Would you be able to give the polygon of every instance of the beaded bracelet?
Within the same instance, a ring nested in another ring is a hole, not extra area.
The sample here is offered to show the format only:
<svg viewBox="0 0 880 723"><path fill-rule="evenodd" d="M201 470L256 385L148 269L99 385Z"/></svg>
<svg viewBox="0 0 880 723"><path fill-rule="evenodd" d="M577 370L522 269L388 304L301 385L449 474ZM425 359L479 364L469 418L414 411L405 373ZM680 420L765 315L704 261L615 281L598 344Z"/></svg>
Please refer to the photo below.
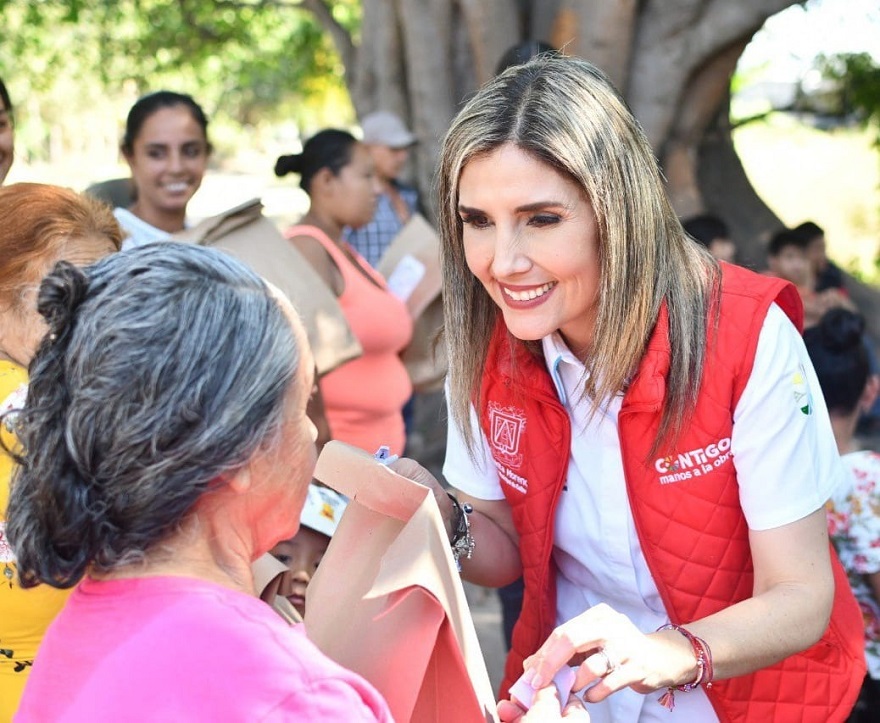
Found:
<svg viewBox="0 0 880 723"><path fill-rule="evenodd" d="M669 623L658 628L657 632L669 629L677 631L689 641L695 654L698 670L696 679L692 683L676 686L669 686L658 702L670 711L674 709L674 691L688 692L695 689L701 685L705 685L706 689L711 688L714 677L714 669L711 651L707 643L702 639L694 635L682 626Z"/></svg>

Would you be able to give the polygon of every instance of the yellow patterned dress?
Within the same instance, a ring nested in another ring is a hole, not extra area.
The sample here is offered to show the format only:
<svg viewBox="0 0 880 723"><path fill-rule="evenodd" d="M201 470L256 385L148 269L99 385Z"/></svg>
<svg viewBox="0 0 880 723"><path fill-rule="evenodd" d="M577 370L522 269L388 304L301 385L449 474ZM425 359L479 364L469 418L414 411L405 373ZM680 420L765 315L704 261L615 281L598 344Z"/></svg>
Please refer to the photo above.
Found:
<svg viewBox="0 0 880 723"><path fill-rule="evenodd" d="M14 560L5 532L5 517L14 462L4 450L15 446L15 440L6 416L0 422L0 435L5 446L0 449L0 723L11 721L19 701L38 647L46 629L64 604L69 593L46 586L25 590L18 585ZM0 414L10 409L22 407L26 390L27 377L25 368L0 359Z"/></svg>

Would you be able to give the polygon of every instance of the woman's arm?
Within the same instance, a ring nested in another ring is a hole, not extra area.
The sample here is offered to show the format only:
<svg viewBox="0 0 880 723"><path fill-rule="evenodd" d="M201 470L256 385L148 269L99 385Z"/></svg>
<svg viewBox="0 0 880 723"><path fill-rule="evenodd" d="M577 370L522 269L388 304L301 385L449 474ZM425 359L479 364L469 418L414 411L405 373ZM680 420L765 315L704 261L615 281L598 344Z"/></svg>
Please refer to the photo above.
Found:
<svg viewBox="0 0 880 723"><path fill-rule="evenodd" d="M754 571L753 596L704 619L683 623L686 629L705 640L712 652L715 677L726 678L757 670L811 645L825 631L834 595L824 505L842 470L819 386L799 334L778 307L771 307L761 332L751 376L735 410L732 445L743 512L750 527L749 542ZM675 629L643 635L629 620L605 606L597 606L562 626L561 640L552 640L541 650L556 649L550 667L541 669L540 679L558 662L557 669L571 657L571 650L588 654L579 684L586 684L605 673L609 665L600 648L621 665L590 692L589 699L597 700L627 685L642 692L694 682L698 674L696 657L688 640Z"/></svg>
<svg viewBox="0 0 880 723"><path fill-rule="evenodd" d="M754 569L754 596L686 627L696 635L705 639L713 652L716 678L726 678L744 674L770 665L815 643L825 631L829 621L834 594L834 584L830 561L825 509L820 509L807 517L776 529L749 532Z"/></svg>
<svg viewBox="0 0 880 723"><path fill-rule="evenodd" d="M474 553L471 560L461 558L462 577L471 582L488 587L499 587L512 583L522 574L522 569L518 546L518 535L514 527L510 507L505 500L480 500L462 493L456 493L457 497L461 503L470 503L474 510L470 517L471 533L475 541Z"/></svg>
<svg viewBox="0 0 880 723"><path fill-rule="evenodd" d="M754 596L685 626L690 632L706 641L712 653L716 680L746 674L772 664L815 643L827 627L834 593L824 509L820 509L803 519L773 530L750 533L754 567ZM578 671L575 689L585 686L606 674L609 658L617 667L586 693L586 700L598 701L629 685L642 694L665 687L693 683L698 673L696 658L688 640L674 629L643 635L626 617L601 604L557 628L538 652L526 661L525 667L536 671L534 686L539 687L550 681L557 671L578 653L588 654Z"/></svg>
<svg viewBox="0 0 880 723"><path fill-rule="evenodd" d="M514 528L510 508L505 500L482 500L451 489L461 504L471 504L474 510L470 515L470 530L475 543L472 559L461 558L462 577L473 583L490 587L499 587L515 581L521 575L521 563L518 550L518 536ZM391 465L396 472L432 489L448 534L451 540L454 512L454 508L445 488L425 469L413 460L404 458L396 461Z"/></svg>

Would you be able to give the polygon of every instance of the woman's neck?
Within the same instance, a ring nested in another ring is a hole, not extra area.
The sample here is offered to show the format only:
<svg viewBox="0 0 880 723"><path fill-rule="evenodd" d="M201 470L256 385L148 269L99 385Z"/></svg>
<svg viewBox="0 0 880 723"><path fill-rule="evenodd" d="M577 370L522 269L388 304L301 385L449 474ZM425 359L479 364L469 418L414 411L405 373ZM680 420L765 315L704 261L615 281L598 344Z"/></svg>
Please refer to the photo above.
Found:
<svg viewBox="0 0 880 723"><path fill-rule="evenodd" d="M855 438L855 430L857 425L859 414L857 409L853 413L847 416L841 416L833 413L829 415L835 440L837 444L838 450L841 455L859 451L860 447Z"/></svg>
<svg viewBox="0 0 880 723"><path fill-rule="evenodd" d="M171 234L181 231L185 228L185 223L186 213L185 209L178 211L168 212L150 207L141 206L137 201L127 209L133 214L142 220L154 227Z"/></svg>
<svg viewBox="0 0 880 723"><path fill-rule="evenodd" d="M339 244L342 242L344 225L335 220L331 215L312 206L309 210L302 218L299 223L303 225L309 225L317 227L327 235L334 243Z"/></svg>
<svg viewBox="0 0 880 723"><path fill-rule="evenodd" d="M164 576L187 577L205 580L248 594L255 594L250 552L247 547L245 539L237 535L225 534L195 514L176 534L154 547L141 562L117 568L105 573L90 571L90 576L96 579L126 579Z"/></svg>

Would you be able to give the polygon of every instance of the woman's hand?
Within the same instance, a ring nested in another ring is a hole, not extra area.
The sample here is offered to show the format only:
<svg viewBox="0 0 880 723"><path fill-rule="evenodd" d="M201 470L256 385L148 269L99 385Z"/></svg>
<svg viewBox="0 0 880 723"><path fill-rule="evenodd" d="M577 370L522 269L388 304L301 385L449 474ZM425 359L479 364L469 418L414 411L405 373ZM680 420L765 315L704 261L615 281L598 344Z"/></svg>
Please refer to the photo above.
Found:
<svg viewBox="0 0 880 723"><path fill-rule="evenodd" d="M454 512L453 505L445 489L431 473L415 461L408 458L400 458L391 463L389 467L399 474L415 482L431 489L441 514L447 534L451 540L453 532L452 528Z"/></svg>
<svg viewBox="0 0 880 723"><path fill-rule="evenodd" d="M550 684L536 692L532 708L527 712L514 701L499 701L497 711L501 723L540 723L558 721L570 721L574 723L589 723L590 717L581 701L576 696L571 695L564 709L560 712L560 703L558 691L554 685Z"/></svg>
<svg viewBox="0 0 880 723"><path fill-rule="evenodd" d="M664 687L691 682L697 678L697 662L690 643L680 634L672 630L647 635L638 630L629 619L605 604L599 604L556 628L539 650L524 662L524 670L534 673L530 684L537 690L550 683L555 674L565 665L578 664L573 690L579 690L598 680L584 695L585 700L592 702L601 701L618 690L627 687L644 694Z"/></svg>

